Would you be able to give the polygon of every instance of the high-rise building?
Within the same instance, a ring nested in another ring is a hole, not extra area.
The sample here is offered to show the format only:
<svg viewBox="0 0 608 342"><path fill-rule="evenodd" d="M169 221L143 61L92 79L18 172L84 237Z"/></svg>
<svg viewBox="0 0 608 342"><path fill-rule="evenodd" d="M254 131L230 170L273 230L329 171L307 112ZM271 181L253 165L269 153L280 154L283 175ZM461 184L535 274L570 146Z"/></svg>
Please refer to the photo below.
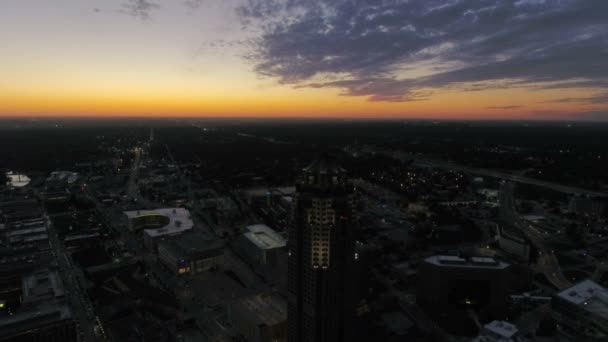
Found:
<svg viewBox="0 0 608 342"><path fill-rule="evenodd" d="M354 268L357 257L355 253L355 231L357 224L354 201L354 187L348 178L345 170L327 157L322 157L306 168L296 186L294 213L294 221L289 230L288 253L288 325L289 342L327 342L354 341L353 324L355 301Z"/></svg>

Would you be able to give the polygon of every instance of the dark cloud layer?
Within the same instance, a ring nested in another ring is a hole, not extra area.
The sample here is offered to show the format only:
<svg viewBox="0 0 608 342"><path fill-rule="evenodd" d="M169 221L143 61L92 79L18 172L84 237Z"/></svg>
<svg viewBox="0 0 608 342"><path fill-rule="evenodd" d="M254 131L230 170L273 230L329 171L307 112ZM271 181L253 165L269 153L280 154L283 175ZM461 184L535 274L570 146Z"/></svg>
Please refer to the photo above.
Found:
<svg viewBox="0 0 608 342"><path fill-rule="evenodd" d="M491 109L506 109L504 110L513 109L521 108L524 106L518 105L508 105L504 106L491 106L486 108Z"/></svg>
<svg viewBox="0 0 608 342"><path fill-rule="evenodd" d="M554 103L579 103L602 104L608 104L608 92L603 93L599 93L592 96L586 97L576 97L560 98L548 101Z"/></svg>
<svg viewBox="0 0 608 342"><path fill-rule="evenodd" d="M476 0L249 0L247 5L239 8L238 12L245 22L262 25L264 33L257 43L252 59L259 74L277 78L283 83L301 86L342 88L345 95L367 96L374 101L408 101L426 98L420 91L445 87L454 87L466 90L478 90L519 86L550 88L567 88L575 86L598 88L608 86L608 0ZM406 78L408 68L420 69L425 64L426 75Z"/></svg>

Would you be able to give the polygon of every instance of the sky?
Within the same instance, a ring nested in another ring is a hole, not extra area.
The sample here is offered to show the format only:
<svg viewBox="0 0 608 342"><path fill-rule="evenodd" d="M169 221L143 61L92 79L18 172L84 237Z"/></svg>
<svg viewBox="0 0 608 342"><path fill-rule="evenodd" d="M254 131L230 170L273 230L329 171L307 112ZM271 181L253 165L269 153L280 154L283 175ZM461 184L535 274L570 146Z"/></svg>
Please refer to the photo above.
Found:
<svg viewBox="0 0 608 342"><path fill-rule="evenodd" d="M608 0L191 0L1 0L0 5L0 116L121 116L302 117L573 120L608 121Z"/></svg>

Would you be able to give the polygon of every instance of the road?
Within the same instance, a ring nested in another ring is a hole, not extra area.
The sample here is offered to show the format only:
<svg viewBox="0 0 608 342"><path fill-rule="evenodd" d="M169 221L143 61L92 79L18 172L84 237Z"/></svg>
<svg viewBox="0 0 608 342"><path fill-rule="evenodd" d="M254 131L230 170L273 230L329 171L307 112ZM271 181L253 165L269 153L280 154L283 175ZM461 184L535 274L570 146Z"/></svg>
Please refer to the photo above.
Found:
<svg viewBox="0 0 608 342"><path fill-rule="evenodd" d="M135 198L140 198L138 188L136 182L141 161L142 149L136 146L135 151L135 156L131 170L130 176L128 182L127 189L127 193L130 197Z"/></svg>
<svg viewBox="0 0 608 342"><path fill-rule="evenodd" d="M101 336L95 335L96 318L94 312L94 308L88 297L82 285L85 283L84 276L80 270L72 265L69 255L65 248L48 216L46 218L49 241L51 247L55 254L56 259L60 274L69 293L67 295L75 321L79 324L81 337L81 342L90 341L95 341L106 340Z"/></svg>
<svg viewBox="0 0 608 342"><path fill-rule="evenodd" d="M545 275L547 279L552 285L561 290L573 286L563 274L561 268L552 248L548 244L546 240L546 236L539 231L536 227L529 222L525 220L516 212L513 194L514 186L514 182L505 182L501 184L500 201L500 218L503 224L509 225L513 228L522 232L526 237L539 251L540 255L537 261L538 270Z"/></svg>
<svg viewBox="0 0 608 342"><path fill-rule="evenodd" d="M516 183L532 185L552 190L563 193L574 195L583 195L593 197L608 197L608 193L600 191L596 191L570 186L560 184L527 177L518 174L481 168L470 167L449 162L423 158L406 153L398 152L378 151L377 152L404 162L414 160L413 165L421 167L433 167L454 170L489 177L497 178Z"/></svg>

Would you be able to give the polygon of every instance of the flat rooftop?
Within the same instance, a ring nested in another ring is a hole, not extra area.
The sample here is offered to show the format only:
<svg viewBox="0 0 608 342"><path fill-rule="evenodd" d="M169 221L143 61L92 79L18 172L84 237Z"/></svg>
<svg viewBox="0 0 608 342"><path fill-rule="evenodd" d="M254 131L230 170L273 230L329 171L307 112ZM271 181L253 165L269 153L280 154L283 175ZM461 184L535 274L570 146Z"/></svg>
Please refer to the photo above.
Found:
<svg viewBox="0 0 608 342"><path fill-rule="evenodd" d="M35 328L53 322L71 319L72 315L70 308L64 304L53 304L45 303L30 310L21 312L10 316L0 318L0 330L8 335L17 332Z"/></svg>
<svg viewBox="0 0 608 342"><path fill-rule="evenodd" d="M517 327L509 322L501 321L494 320L484 326L484 329L488 331L505 339L509 339L513 337L518 331Z"/></svg>
<svg viewBox="0 0 608 342"><path fill-rule="evenodd" d="M281 323L287 321L287 306L285 301L277 296L265 295L259 295L251 297L245 298L235 303L247 311L251 316L251 318L255 318L259 323L269 326L273 326Z"/></svg>
<svg viewBox="0 0 608 342"><path fill-rule="evenodd" d="M458 267L473 268L496 269L502 269L506 268L510 265L505 262L489 257L477 257L465 258L458 256L452 256L438 255L434 256L428 257L425 261L432 264L443 267Z"/></svg>
<svg viewBox="0 0 608 342"><path fill-rule="evenodd" d="M49 270L41 270L23 278L22 284L24 301L29 301L27 302L42 300L46 300L50 298L58 298L64 296L64 289L57 273Z"/></svg>
<svg viewBox="0 0 608 342"><path fill-rule="evenodd" d="M184 208L162 208L160 209L127 211L123 213L130 219L131 219L154 215L160 215L169 219L169 223L163 227L150 229L144 229L144 232L153 237L177 234L185 231L190 230L194 227L190 212Z"/></svg>
<svg viewBox="0 0 608 342"><path fill-rule="evenodd" d="M197 255L204 255L213 256L223 254L223 247L224 245L222 241L216 238L210 237L197 232L188 232L190 233L180 235L161 242L160 245L164 246L176 254L192 256Z"/></svg>
<svg viewBox="0 0 608 342"><path fill-rule="evenodd" d="M281 248L286 246L286 240L279 234L273 230L269 227L263 224L258 224L254 225L247 226L248 232L243 235L260 249L270 249Z"/></svg>
<svg viewBox="0 0 608 342"><path fill-rule="evenodd" d="M250 197L262 196L273 195L273 194L278 195L289 195L295 193L295 185L290 187L269 187L253 188L245 190L245 194Z"/></svg>
<svg viewBox="0 0 608 342"><path fill-rule="evenodd" d="M588 279L578 283L575 285L557 294L557 297L562 300L568 302L577 306L584 310L607 319L608 319L608 289Z"/></svg>

